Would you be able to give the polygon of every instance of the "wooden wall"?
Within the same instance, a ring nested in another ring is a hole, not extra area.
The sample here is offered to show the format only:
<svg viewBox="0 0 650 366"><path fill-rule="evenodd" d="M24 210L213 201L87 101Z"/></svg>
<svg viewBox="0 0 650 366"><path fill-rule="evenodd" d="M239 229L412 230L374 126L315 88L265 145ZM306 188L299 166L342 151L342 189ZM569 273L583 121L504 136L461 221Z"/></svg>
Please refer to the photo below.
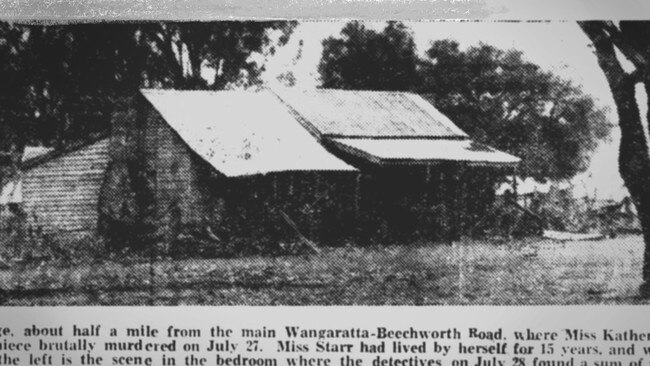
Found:
<svg viewBox="0 0 650 366"><path fill-rule="evenodd" d="M29 169L23 172L23 207L27 216L27 223L34 228L41 227L44 232L59 231L91 231L96 229L98 214L98 201L99 193L108 161L108 138L93 144L65 154Z"/></svg>
<svg viewBox="0 0 650 366"><path fill-rule="evenodd" d="M475 224L485 216L493 202L496 172L492 168L466 167L460 164L449 163L428 166L420 165L387 166L380 168L370 169L362 176L360 189L362 234L371 241L408 242L418 239L441 241L455 240L460 234L468 234Z"/></svg>
<svg viewBox="0 0 650 366"><path fill-rule="evenodd" d="M110 163L102 192L100 230L109 240L109 245L119 250L123 246L133 246L145 249L153 245L162 245L160 250L168 250L170 244L176 240L181 233L205 226L206 210L210 210L219 201L206 199L207 187L214 188L215 171L195 154L142 95L138 95L126 109L116 111L113 115L110 152ZM115 229L125 227L131 232L125 237L118 235L112 239Z"/></svg>
<svg viewBox="0 0 650 366"><path fill-rule="evenodd" d="M202 226L206 216L206 212L214 202L206 197L205 181L209 178L213 170L193 152L174 130L169 126L153 108L148 110L144 128L143 141L144 167L148 188L152 194L152 218L157 226L163 231L162 236L167 241L175 239L179 232L189 227Z"/></svg>
<svg viewBox="0 0 650 366"><path fill-rule="evenodd" d="M306 171L287 171L229 179L225 197L226 209L226 218L233 237L276 245L280 242L291 242L301 235L320 244L336 246L345 244L347 240L354 236L358 227L355 215L355 185L358 172Z"/></svg>

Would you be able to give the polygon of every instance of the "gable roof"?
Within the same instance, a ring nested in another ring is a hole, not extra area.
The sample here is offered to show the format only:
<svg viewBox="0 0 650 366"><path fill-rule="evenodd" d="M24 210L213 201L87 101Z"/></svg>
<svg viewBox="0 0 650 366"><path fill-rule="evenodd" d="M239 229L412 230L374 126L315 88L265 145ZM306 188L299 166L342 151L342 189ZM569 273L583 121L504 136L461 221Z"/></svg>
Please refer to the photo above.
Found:
<svg viewBox="0 0 650 366"><path fill-rule="evenodd" d="M277 92L278 96L308 122L321 136L334 137L403 138L438 138L465 139L469 137L449 119L428 102L418 95L404 92L365 91L347 90L318 89L306 91L282 90Z"/></svg>
<svg viewBox="0 0 650 366"><path fill-rule="evenodd" d="M513 166L519 162L519 158L486 146L473 143L466 134L428 102L412 93L333 90L323 89L297 92L293 90L272 91L190 91L145 89L140 92L169 125L193 151L219 171L230 177L286 171L350 171L356 169L337 156L342 150L372 162L395 164L415 162L425 164L447 161L457 161L472 165ZM334 142L327 151L322 143L326 141Z"/></svg>
<svg viewBox="0 0 650 366"><path fill-rule="evenodd" d="M41 165L58 158L80 150L100 142L109 142L109 133L102 133L86 140L59 149L43 147L30 148L26 147L21 162L21 170L25 171Z"/></svg>
<svg viewBox="0 0 650 366"><path fill-rule="evenodd" d="M223 174L230 177L286 171L354 171L354 168L329 152L296 120L270 91L188 91L166 90L141 90L144 96L193 151Z"/></svg>

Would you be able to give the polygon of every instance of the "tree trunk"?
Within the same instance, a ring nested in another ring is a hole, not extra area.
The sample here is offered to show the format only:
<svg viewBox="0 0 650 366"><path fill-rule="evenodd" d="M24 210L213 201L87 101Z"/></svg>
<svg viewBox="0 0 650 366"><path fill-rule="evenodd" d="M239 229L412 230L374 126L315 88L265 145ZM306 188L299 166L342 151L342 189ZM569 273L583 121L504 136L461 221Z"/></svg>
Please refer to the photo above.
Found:
<svg viewBox="0 0 650 366"><path fill-rule="evenodd" d="M621 132L621 138L619 150L619 170L637 210L642 229L645 246L642 275L643 283L640 288L640 294L644 297L650 297L650 159L647 141L640 117L640 113L636 100L634 82L626 80L614 91L614 97L617 107Z"/></svg>
<svg viewBox="0 0 650 366"><path fill-rule="evenodd" d="M645 134L641 126L639 133L645 144L642 145L643 150L637 153L642 154L645 158L642 162L643 171L639 172L640 174L636 179L638 187L634 188L635 192L632 197L633 201L635 205L642 228L645 245L643 267L643 282L640 288L640 295L645 298L650 298L650 158L648 150L648 146ZM650 107L650 80L645 80L645 88L648 99L648 106ZM648 121L650 121L650 108L647 114ZM635 176L630 176L628 180L635 180ZM621 150L623 150L623 142L621 142ZM626 186L628 184L626 179Z"/></svg>
<svg viewBox="0 0 650 366"><path fill-rule="evenodd" d="M617 29L613 29L611 24L599 21L579 22L580 26L593 43L599 64L606 77L616 105L621 135L619 150L619 171L634 203L641 223L645 246L642 276L643 282L639 289L641 297L650 297L650 156L648 150L648 145L636 98L635 85L643 81L647 92L650 92L650 82L647 65L643 60L644 54L638 53L623 42ZM617 57L614 43L628 58L632 57L636 69L634 73L629 74L624 71Z"/></svg>

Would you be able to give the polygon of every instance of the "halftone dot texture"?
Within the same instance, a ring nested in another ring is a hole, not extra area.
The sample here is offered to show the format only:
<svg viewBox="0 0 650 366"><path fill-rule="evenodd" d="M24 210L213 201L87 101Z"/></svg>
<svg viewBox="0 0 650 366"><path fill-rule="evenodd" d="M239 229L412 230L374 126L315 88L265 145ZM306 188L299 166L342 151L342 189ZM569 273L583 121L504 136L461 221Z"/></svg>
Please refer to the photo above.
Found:
<svg viewBox="0 0 650 366"><path fill-rule="evenodd" d="M489 186L491 173L509 181L517 164L563 167L563 156L548 148L558 141L574 143L565 152L575 157L592 150L607 132L580 112L592 108L588 100L578 106L541 103L530 109L511 107L542 90L524 90L506 104L506 131L497 142L513 155L488 146L486 137L467 134L421 95L406 92L346 90L225 92L158 90L142 90L146 108L164 123L153 125L159 135L149 141L137 134L110 137L56 155L24 171L21 182L13 183L11 198L16 201L15 187L31 181L42 198L22 192L19 202L29 209L22 213L37 225L15 229L3 223L0 269L0 299L4 305L529 305L646 303L638 297L644 247L637 216L628 201L577 200L561 185L527 191L516 185ZM111 236L126 238L136 230L156 238L145 251L107 251L106 239L94 234L98 211L116 220L108 223ZM261 228L290 232L293 239L270 243L260 236L228 241L220 230L226 214L254 233ZM153 165L113 151L118 145L147 144L147 153L159 154ZM509 88L525 87L538 70L532 67L512 69ZM492 84L473 81L464 86L489 90L476 98L487 111L499 93L491 90ZM521 61L517 52L508 51L500 56L503 66L488 71L494 82L511 65ZM246 211L233 204L224 212L219 201L243 196L256 200ZM150 121L125 113L122 122L134 131ZM355 234L334 242L320 242L316 237L349 230ZM528 149L514 152L518 138L545 137ZM492 206L478 214L467 214L456 206L462 200L465 209L490 201ZM213 179L198 190L186 184L207 171ZM551 84L565 87L554 96L576 100L572 84ZM347 217L341 207L358 208L370 203L374 209ZM586 135L599 137L589 141L565 131L576 123ZM481 185L497 191L496 197L468 194ZM140 180L151 188L151 196L128 190ZM443 189L422 190L422 185L451 178ZM448 231L456 225L461 229L452 239L442 238L434 230ZM281 207L263 197L270 192L290 203ZM599 234L595 240L574 240L577 232ZM483 132L490 131L493 121L478 118L465 123L484 123ZM137 206L154 205L156 212L145 219L137 215L152 213ZM2 215L12 221L17 215L3 207ZM204 204L215 223L205 224ZM189 218L196 217L204 225L189 227ZM217 199L194 193L221 192ZM463 65L469 69L486 66L480 62ZM464 102L462 94L450 103L457 106ZM463 172L448 173L450 162ZM553 113L566 113L553 124ZM356 231L371 232L371 240ZM554 171L531 172L543 176ZM324 175L299 175L317 171ZM356 179L367 173L372 179ZM256 251L241 250L251 245Z"/></svg>
<svg viewBox="0 0 650 366"><path fill-rule="evenodd" d="M319 254L307 250L299 240L295 254L267 256L249 255L230 258L202 258L194 251L191 257L170 258L160 251L153 256L133 254L103 256L97 263L90 260L103 251L103 242L90 234L79 233L72 235L58 233L56 244L43 241L30 259L3 269L0 279L5 305L264 305L322 305L542 304L636 303L635 293L639 283L643 244L641 238L633 235L595 241L563 242L539 238L519 238L497 233L490 239L473 239L465 237L449 242L434 242L425 238L399 242L388 239L370 244L349 242L345 245L321 246ZM378 152L362 144L366 142L405 145L412 159L424 153L422 149L408 150L408 144L449 143L448 151L452 154L455 144L472 142L454 126L436 121L423 123L424 117L404 116L411 110L407 108L399 113L375 112L375 116L384 116L382 129L369 128L369 136L358 137L364 125L347 128L341 121L354 121L348 114L339 120L320 111L315 125L322 134L343 135L347 132L356 137L334 141L361 144L358 148L380 155L405 153L403 148L395 150L389 146ZM588 224L579 215L585 208L567 206L566 211L546 213L570 230ZM554 206L565 192L548 190L542 192L523 190L519 205L528 207L532 204L523 200L539 200L536 204ZM511 234L530 218L516 208L497 210L490 214L511 220ZM161 110L182 92L147 91ZM508 164L516 163L516 158L487 147L468 149L493 155ZM379 109L376 95L393 99L400 93L356 93L345 91L338 96L366 94L374 97L365 101ZM174 116L175 122L190 121L196 106ZM423 134L428 137L434 132L440 135L429 139L393 138L407 130L411 138ZM621 220L625 220L625 207L614 205L608 209ZM220 138L217 130L213 135L196 133L194 139ZM336 91L324 91L328 103L340 104L332 96ZM412 130L403 127L405 120L418 121ZM182 139L192 132L190 123L185 131L178 131ZM595 203L589 207L608 211L607 204L597 208ZM311 193L318 200L316 185ZM363 104L365 99L357 99L356 104ZM423 113L420 106L415 113ZM213 126L206 122L206 130ZM315 142L317 137L307 136Z"/></svg>
<svg viewBox="0 0 650 366"><path fill-rule="evenodd" d="M639 236L628 236L608 240L564 243L544 240L517 240L501 243L466 240L453 245L437 244L417 244L405 246L387 245L368 247L323 248L322 253L299 256L262 257L257 256L229 259L156 259L151 265L145 260L104 260L99 263L84 263L19 267L2 269L3 305L310 305L560 305L583 304L644 304L648 302L637 298L642 263L643 241Z"/></svg>

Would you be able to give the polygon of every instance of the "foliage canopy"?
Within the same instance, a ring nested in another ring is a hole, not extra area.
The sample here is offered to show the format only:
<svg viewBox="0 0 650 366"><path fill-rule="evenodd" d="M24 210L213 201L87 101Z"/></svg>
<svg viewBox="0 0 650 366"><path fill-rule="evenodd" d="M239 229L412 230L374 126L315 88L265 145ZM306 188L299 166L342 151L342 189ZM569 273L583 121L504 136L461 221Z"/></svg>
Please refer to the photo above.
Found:
<svg viewBox="0 0 650 366"><path fill-rule="evenodd" d="M217 22L173 23L169 22L44 25L19 25L0 22L0 58L5 60L0 67L0 77L3 81L0 91L0 128L4 133L2 150L6 151L11 144L23 145L27 143L68 144L107 130L110 112L117 99L131 96L138 88L221 89L234 84L249 85L259 83L258 77L263 68L252 55L259 54L263 57L273 54L276 46L286 43L296 22L269 21L265 22ZM206 68L213 70L212 74L201 74Z"/></svg>
<svg viewBox="0 0 650 366"><path fill-rule="evenodd" d="M401 23L389 22L381 32L366 28L361 22L350 22L343 29L339 37L330 37L323 42L324 47L319 69L323 88L333 88L411 91L421 94L476 140L498 148L523 158L518 174L542 181L549 179L567 179L587 169L590 154L609 133L611 127L604 113L591 96L584 94L578 86L524 59L520 50L502 50L484 43L462 50L458 42L451 40L435 40L422 56L418 55L412 33Z"/></svg>

